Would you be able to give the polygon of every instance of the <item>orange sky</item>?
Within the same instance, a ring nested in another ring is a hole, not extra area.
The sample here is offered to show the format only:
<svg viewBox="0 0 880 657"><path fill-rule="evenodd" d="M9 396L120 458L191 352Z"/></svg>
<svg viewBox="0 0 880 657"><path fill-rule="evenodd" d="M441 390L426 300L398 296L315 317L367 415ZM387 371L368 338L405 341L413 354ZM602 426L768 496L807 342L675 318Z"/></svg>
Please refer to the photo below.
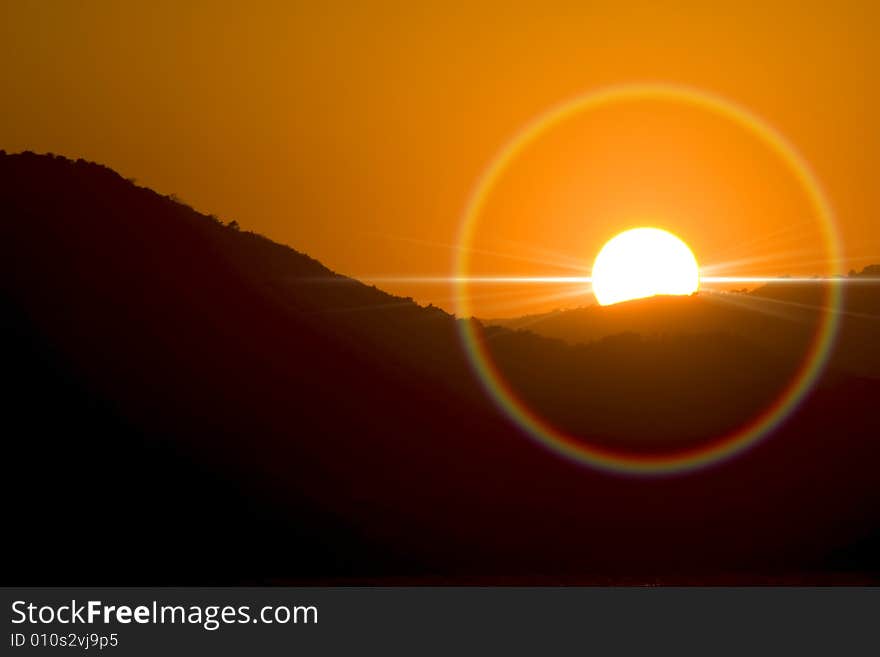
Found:
<svg viewBox="0 0 880 657"><path fill-rule="evenodd" d="M767 119L798 147L822 181L837 212L846 257L842 270L880 261L880 126L880 85L877 80L879 7L874 3L625 3L533 3L530 9L507 2L449 9L454 3L147 2L4 3L0 11L0 149L50 151L101 162L142 183L306 252L339 272L357 276L449 276L460 215L472 185L495 151L530 118L563 99L606 85L645 80L691 85L728 97ZM808 203L785 170L761 144L725 121L691 108L644 101L579 117L553 131L513 165L488 203L475 246L506 257L474 255L474 270L490 273L567 275L581 262L587 269L604 241L620 230L647 223L673 230L691 245L702 265L746 259L729 273L745 275L808 274L830 272ZM512 292L479 301L481 314L516 314L561 304ZM385 289L452 308L447 286L384 284Z"/></svg>

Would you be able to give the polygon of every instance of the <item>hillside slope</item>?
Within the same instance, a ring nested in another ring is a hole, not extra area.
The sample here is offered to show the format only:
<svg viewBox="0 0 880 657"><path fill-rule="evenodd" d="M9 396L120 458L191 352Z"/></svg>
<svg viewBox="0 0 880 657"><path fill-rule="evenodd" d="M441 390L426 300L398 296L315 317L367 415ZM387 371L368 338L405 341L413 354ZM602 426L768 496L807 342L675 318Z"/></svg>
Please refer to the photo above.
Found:
<svg viewBox="0 0 880 657"><path fill-rule="evenodd" d="M552 455L525 437L489 402L463 355L454 318L332 273L308 257L254 234L238 231L146 189L136 187L105 167L45 156L2 154L0 158L0 220L3 232L2 284L4 364L13 385L4 402L7 524L15 528L4 582L205 583L411 576L556 577L567 580L616 574L833 572L842 568L868 574L877 569L878 492L874 470L880 424L873 409L880 385L853 377L828 379L784 429L740 460L679 479L633 480L593 472ZM701 422L727 422L723 408L737 410L724 391L744 390L767 374L768 363L784 374L787 363L735 336L707 334L691 340L636 339L577 349L551 339L494 329L486 339L500 366L530 402L578 431L617 444L642 424L699 428ZM742 372L715 385L709 385L718 372Z"/></svg>
<svg viewBox="0 0 880 657"><path fill-rule="evenodd" d="M488 324L563 340L571 344L587 343L628 332L648 336L690 335L719 332L739 337L777 353L796 358L806 350L814 336L825 307L827 291L822 283L796 284L781 282L763 285L749 292L723 293L704 291L688 297L661 296L636 300L605 307L595 305L525 317L483 321ZM875 338L880 330L880 284L866 282L878 266L871 266L858 273L853 272L844 286L838 316L840 320L839 338L831 362L832 367L855 375L880 378L880 343Z"/></svg>

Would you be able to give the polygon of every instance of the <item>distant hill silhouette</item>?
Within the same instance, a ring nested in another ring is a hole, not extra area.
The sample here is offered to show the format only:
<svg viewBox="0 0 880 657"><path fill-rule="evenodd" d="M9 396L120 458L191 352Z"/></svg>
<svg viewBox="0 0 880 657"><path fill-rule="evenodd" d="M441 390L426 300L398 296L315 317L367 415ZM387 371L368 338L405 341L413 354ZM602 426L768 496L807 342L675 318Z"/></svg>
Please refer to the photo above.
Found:
<svg viewBox="0 0 880 657"><path fill-rule="evenodd" d="M798 358L810 344L827 301L827 291L822 283L787 283L782 281L761 286L749 292L721 293L707 291L686 297L662 296L636 300L605 307L595 305L517 318L482 321L488 325L528 331L542 336L561 339L571 344L588 343L623 333L633 333L654 337L711 333L721 333L742 338L788 358ZM874 338L880 330L880 285L855 283L843 286L842 302L839 309L840 335L832 360L832 367L857 375L880 378L880 343ZM877 276L879 264L850 274L851 281Z"/></svg>
<svg viewBox="0 0 880 657"><path fill-rule="evenodd" d="M679 479L636 480L599 474L552 456L520 433L487 399L461 350L455 317L335 274L303 254L140 187L100 165L26 153L0 156L0 214L5 252L2 261L4 364L12 385L5 399L9 552L5 583L214 583L479 576L494 581L533 577L587 581L616 576L764 574L855 572L860 582L878 571L880 512L876 474L879 381L843 371L826 379L782 430L739 460ZM732 333L724 320L699 320L690 330L616 331L628 322L605 318L611 336L582 347L530 333L486 327L486 344L520 395L559 425L593 440L640 450L693 442L741 422L771 397L797 362L753 336L762 326ZM703 298L656 302L683 315L702 312Z"/></svg>

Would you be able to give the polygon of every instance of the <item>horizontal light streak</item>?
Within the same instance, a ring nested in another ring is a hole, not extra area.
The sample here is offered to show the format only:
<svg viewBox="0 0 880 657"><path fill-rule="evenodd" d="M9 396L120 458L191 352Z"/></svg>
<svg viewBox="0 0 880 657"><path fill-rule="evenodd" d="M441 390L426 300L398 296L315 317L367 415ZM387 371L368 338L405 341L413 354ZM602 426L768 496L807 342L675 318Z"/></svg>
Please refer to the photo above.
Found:
<svg viewBox="0 0 880 657"><path fill-rule="evenodd" d="M593 277L585 276L472 276L460 277L424 276L422 277L361 277L372 283L440 284L460 283L479 284L590 284ZM770 283L823 283L827 282L848 283L880 283L880 277L799 277L709 276L699 278L701 284Z"/></svg>

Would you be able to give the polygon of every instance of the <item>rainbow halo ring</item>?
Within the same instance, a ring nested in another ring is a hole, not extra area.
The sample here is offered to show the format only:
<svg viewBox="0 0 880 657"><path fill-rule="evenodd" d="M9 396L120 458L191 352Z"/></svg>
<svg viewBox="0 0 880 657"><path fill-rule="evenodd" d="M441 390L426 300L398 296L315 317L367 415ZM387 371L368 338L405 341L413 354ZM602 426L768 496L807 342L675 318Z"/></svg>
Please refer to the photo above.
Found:
<svg viewBox="0 0 880 657"><path fill-rule="evenodd" d="M567 435L531 409L519 398L493 362L474 323L470 321L459 321L459 331L470 363L488 394L504 413L529 436L553 452L586 466L613 473L644 475L666 475L688 472L722 462L749 449L775 429L793 412L812 388L825 365L838 328L838 310L841 294L839 283L830 281L825 311L800 365L788 384L767 407L729 434L718 436L699 446L651 455L636 455L590 444L586 438ZM551 128L574 116L610 105L643 100L658 100L684 104L714 113L744 128L768 147L786 166L805 192L820 224L828 256L832 262L839 262L840 246L832 208L818 180L804 159L787 139L763 119L725 98L693 88L669 84L647 83L608 87L584 94L555 106L530 121L502 147L479 178L467 202L461 221L454 269L456 277L456 312L459 317L468 318L474 316L466 287L469 273L467 259L485 202L511 162Z"/></svg>

